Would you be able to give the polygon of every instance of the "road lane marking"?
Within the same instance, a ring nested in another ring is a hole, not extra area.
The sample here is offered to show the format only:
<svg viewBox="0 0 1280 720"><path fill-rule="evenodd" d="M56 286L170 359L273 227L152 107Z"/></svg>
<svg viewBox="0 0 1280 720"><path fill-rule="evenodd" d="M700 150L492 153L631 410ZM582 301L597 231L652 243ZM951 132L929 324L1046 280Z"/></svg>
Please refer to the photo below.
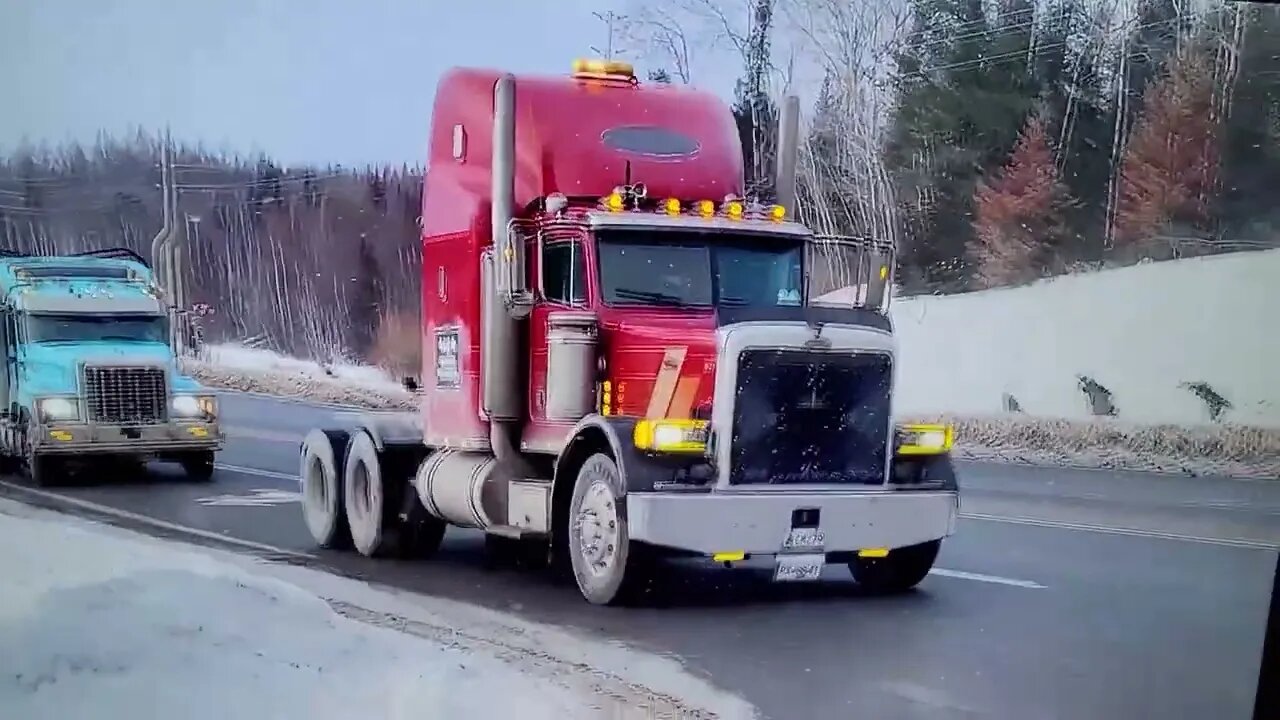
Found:
<svg viewBox="0 0 1280 720"><path fill-rule="evenodd" d="M1280 548L1277 544L1240 538L1219 538L1167 532L1118 527L1026 517L992 515L979 513L959 513L960 519L1023 525L1116 535L1180 541L1250 549L1275 550Z"/></svg>
<svg viewBox="0 0 1280 720"><path fill-rule="evenodd" d="M293 473L274 471L230 464L224 463L215 463L214 468L231 472L288 481L295 483L300 482L300 477Z"/></svg>
<svg viewBox="0 0 1280 720"><path fill-rule="evenodd" d="M935 568L930 571L930 575L960 579L1032 589L1045 589L1048 587L1037 582L984 574L940 568Z"/></svg>
<svg viewBox="0 0 1280 720"><path fill-rule="evenodd" d="M305 560L313 560L317 557L312 554L299 552L171 522L121 509L69 496L29 487L0 479L0 486L32 496L46 499L60 504L73 506L91 512L161 529L188 535L256 551Z"/></svg>
<svg viewBox="0 0 1280 720"><path fill-rule="evenodd" d="M270 442L276 442L294 444L300 444L305 436L301 434L284 432L261 428L234 426L223 426L222 433L227 436Z"/></svg>
<svg viewBox="0 0 1280 720"><path fill-rule="evenodd" d="M198 498L194 501L202 506L221 507L270 507L294 503L301 501L301 495L297 492L282 491L277 489L261 488L251 490L246 494L227 494Z"/></svg>

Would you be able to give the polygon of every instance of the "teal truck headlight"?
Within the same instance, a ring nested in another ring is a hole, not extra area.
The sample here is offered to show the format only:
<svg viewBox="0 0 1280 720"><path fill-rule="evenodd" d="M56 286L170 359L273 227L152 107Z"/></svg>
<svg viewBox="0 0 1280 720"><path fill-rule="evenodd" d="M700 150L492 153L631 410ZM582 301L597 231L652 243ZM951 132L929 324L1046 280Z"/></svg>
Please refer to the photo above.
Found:
<svg viewBox="0 0 1280 720"><path fill-rule="evenodd" d="M79 405L75 398L59 397L46 397L38 400L39 415L41 420L59 422L74 421L79 419Z"/></svg>
<svg viewBox="0 0 1280 720"><path fill-rule="evenodd" d="M217 415L217 409L216 398L212 396L182 395L177 395L172 398L170 405L171 414L176 418L185 419L214 419Z"/></svg>

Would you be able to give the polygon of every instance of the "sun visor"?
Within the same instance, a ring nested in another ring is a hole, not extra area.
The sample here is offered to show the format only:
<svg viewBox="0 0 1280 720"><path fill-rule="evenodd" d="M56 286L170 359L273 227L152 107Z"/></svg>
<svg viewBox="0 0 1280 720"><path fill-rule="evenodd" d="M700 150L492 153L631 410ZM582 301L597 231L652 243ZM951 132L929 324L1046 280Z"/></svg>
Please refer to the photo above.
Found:
<svg viewBox="0 0 1280 720"><path fill-rule="evenodd" d="M857 308L822 306L723 306L716 309L715 316L717 328L744 322L801 322L811 325L835 324L861 326L889 332L892 328L888 317L875 311L863 308Z"/></svg>

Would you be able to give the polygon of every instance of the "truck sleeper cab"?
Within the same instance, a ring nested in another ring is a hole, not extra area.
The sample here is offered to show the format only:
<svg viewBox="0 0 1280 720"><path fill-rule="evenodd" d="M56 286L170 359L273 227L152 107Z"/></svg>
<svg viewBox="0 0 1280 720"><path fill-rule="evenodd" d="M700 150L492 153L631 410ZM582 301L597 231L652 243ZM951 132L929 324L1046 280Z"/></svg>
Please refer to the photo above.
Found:
<svg viewBox="0 0 1280 720"><path fill-rule="evenodd" d="M847 564L859 582L883 591L909 589L927 575L943 538L953 533L959 495L949 455L953 433L943 426L895 427L891 416L895 342L884 307L893 247L865 240L816 237L782 206L764 206L741 199L741 150L724 104L687 91L642 91L604 66L564 82L462 70L442 81L433 118L431 173L423 193L423 395L420 415L352 415L339 427L311 431L300 447L304 518L320 546L353 546L364 555L430 555L449 525L482 529L494 545L527 548L571 571L584 598L599 605L624 601L644 589L655 559L667 554L702 556L725 564L769 556L779 581L815 580L827 563ZM577 104L573 137L602 137L601 147L573 147L562 168L546 133L518 129L517 118L544 129L537 112ZM610 133L626 128L631 150L645 126L650 139L678 135L674 128L696 128L683 156L610 148ZM784 124L780 173L794 166L794 114ZM443 209L474 192L473 212L454 220ZM490 184L480 193L471 157L484 159ZM489 143L464 132L480 119L493 127ZM559 191L566 186L601 189L599 196ZM554 169L535 183L528 175L538 167ZM624 183L605 175L607 168L624 169ZM704 199L713 191L725 191L723 202ZM669 124L653 131L654 116Z"/></svg>
<svg viewBox="0 0 1280 720"><path fill-rule="evenodd" d="M109 458L162 459L180 462L189 476L205 482L212 477L215 452L222 446L215 396L180 371L170 344L167 318L144 261L129 250L109 250L62 257L39 257L8 253L0 257L0 345L5 355L5 371L0 382L0 454L10 463L23 466L37 485L49 485L64 480L69 464Z"/></svg>

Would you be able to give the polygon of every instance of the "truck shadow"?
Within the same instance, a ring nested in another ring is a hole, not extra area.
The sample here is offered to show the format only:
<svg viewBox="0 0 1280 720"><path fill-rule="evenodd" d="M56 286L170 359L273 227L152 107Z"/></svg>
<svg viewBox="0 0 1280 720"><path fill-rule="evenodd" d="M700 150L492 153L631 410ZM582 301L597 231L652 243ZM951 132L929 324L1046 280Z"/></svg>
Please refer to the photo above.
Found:
<svg viewBox="0 0 1280 720"><path fill-rule="evenodd" d="M429 560L367 560L348 553L320 552L319 561L327 570L356 579L418 593L479 604L545 621L578 624L580 620L612 612L613 608L594 608L581 599L572 579L547 568L489 556L479 533L465 533L465 538L450 535L438 553ZM787 603L878 603L928 602L928 592L910 592L895 596L877 596L856 585L843 567L829 567L821 581L802 583L772 583L770 567L754 566L725 568L706 561L670 559L658 562L650 582L627 609L738 609ZM484 593L476 593L476 587L485 587Z"/></svg>
<svg viewBox="0 0 1280 720"><path fill-rule="evenodd" d="M55 488L84 489L102 487L124 487L160 484L168 485L187 484L195 486L212 485L211 481L203 481L190 478L177 463L159 461L143 462L127 458L109 458L78 459L65 466L52 484ZM20 470L14 474L23 480L25 484L30 484L29 478Z"/></svg>

